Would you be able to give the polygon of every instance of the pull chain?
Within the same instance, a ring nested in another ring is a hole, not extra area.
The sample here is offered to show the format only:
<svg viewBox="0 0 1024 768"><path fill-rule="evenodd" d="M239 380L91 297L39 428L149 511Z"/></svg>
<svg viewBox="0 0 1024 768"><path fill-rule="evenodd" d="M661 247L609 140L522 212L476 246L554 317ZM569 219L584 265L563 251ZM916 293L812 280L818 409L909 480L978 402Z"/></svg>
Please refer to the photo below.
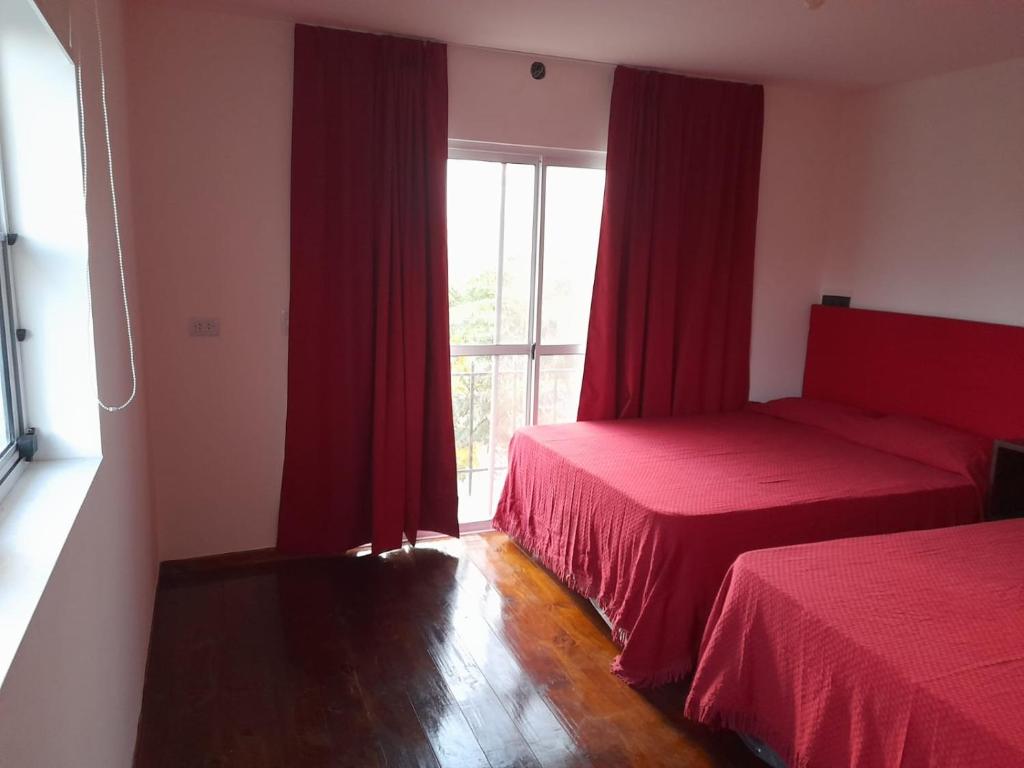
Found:
<svg viewBox="0 0 1024 768"><path fill-rule="evenodd" d="M101 398L97 399L98 405L109 413L126 409L135 399L137 392L137 377L134 338L127 291L124 252L122 243L112 150L105 70L103 41L98 0L94 0L94 13L99 69L99 82L110 192L115 243L118 261L123 308L127 334L131 379L131 391L127 399L119 405L107 405ZM78 104L83 186L83 198L88 204L88 159L86 133L85 108L83 90L82 54L78 53L75 66ZM92 319L91 260L87 259L87 282L89 321L91 327ZM86 215L86 237L88 243L88 216Z"/></svg>

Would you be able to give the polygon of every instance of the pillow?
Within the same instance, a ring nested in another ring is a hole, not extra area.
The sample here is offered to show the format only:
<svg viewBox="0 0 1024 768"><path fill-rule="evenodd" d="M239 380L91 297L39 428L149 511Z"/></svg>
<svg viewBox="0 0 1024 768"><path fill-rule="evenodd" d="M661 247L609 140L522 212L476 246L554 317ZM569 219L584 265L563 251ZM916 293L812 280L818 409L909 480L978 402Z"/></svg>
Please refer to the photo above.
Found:
<svg viewBox="0 0 1024 768"><path fill-rule="evenodd" d="M874 413L853 407L801 398L786 398L765 403L752 403L747 406L748 410L823 429L856 443L881 451L906 458L969 478L983 495L988 489L992 447L990 439L922 418Z"/></svg>
<svg viewBox="0 0 1024 768"><path fill-rule="evenodd" d="M747 410L768 415L788 421L815 427L838 434L842 436L851 431L856 431L859 425L866 423L873 423L882 417L882 414L866 411L858 408L829 402L796 397L776 399L765 403L748 403Z"/></svg>
<svg viewBox="0 0 1024 768"><path fill-rule="evenodd" d="M990 439L938 423L915 417L888 415L876 421L870 428L856 427L845 437L861 444L970 478L982 494L986 494L990 479L991 454L993 445Z"/></svg>

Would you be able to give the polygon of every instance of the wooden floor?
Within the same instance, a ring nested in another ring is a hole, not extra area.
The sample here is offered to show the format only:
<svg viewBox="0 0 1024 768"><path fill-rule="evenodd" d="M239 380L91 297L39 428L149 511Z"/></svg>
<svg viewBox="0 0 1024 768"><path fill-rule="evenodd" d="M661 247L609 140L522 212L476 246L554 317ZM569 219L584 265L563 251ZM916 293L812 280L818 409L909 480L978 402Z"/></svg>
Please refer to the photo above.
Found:
<svg viewBox="0 0 1024 768"><path fill-rule="evenodd" d="M608 672L615 650L606 628L589 605L563 587L500 533L432 543L386 556L281 561L224 568L194 567L165 568L159 588L136 758L136 766L466 766L761 766L730 734L712 734L680 717L686 688L671 685L641 695Z"/></svg>

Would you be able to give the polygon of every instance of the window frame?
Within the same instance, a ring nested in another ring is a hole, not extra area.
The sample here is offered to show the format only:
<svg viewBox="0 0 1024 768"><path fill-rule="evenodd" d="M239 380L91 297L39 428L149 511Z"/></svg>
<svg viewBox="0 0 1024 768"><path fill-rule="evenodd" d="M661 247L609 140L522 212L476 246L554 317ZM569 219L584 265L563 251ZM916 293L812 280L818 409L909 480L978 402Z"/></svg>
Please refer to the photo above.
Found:
<svg viewBox="0 0 1024 768"><path fill-rule="evenodd" d="M528 309L527 341L523 343L449 344L449 356L525 356L528 360L529 372L525 394L524 411L527 425L537 424L539 417L541 357L585 353L585 343L569 344L544 344L541 339L544 262L544 220L546 203L547 169L552 166L558 167L606 169L606 152L600 151L561 149L449 139L448 160L463 160L531 165L534 169L534 209L531 251L530 292ZM460 527L464 530L489 528L489 520L485 523L463 523ZM499 292L501 283L500 274L504 245L502 236L499 240ZM494 455L494 439L492 431L490 453ZM494 487L489 489L489 498L494 499ZM500 312L500 293L498 304Z"/></svg>
<svg viewBox="0 0 1024 768"><path fill-rule="evenodd" d="M19 443L20 438L26 434L24 398L17 333L18 326L12 262L12 249L14 244L10 237L17 237L10 231L3 172L3 154L0 146L0 389L0 397L7 405L0 417L5 421L11 440L5 445L0 445L0 498L7 492L22 459Z"/></svg>
<svg viewBox="0 0 1024 768"><path fill-rule="evenodd" d="M528 355L532 367L528 383L526 409L529 424L536 424L539 411L539 387L540 365L536 363L541 356L585 354L585 343L571 344L544 344L541 339L544 260L544 226L547 171L549 166L598 169L604 170L606 166L606 152L600 151L551 148L460 140L449 140L448 159L522 164L534 166L534 213L531 261L530 294L527 342L523 344L490 344L450 345L450 356L481 355Z"/></svg>

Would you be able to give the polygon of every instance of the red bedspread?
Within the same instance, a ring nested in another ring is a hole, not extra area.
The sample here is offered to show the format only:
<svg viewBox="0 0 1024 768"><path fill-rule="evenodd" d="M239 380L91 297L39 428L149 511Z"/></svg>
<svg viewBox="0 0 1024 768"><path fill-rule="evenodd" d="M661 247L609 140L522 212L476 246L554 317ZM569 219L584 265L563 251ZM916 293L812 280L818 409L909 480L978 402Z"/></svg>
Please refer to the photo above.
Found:
<svg viewBox="0 0 1024 768"><path fill-rule="evenodd" d="M793 766L878 768L892 766L1024 766L1024 519L939 530L865 538L747 553L732 566L717 600L686 709L689 718L746 732L763 740Z"/></svg>
<svg viewBox="0 0 1024 768"><path fill-rule="evenodd" d="M977 520L981 509L977 487L965 476L851 442L827 430L857 422L857 414L820 404L786 400L801 413L779 413L783 418L751 412L677 419L592 422L526 428L516 433L511 444L509 472L494 522L576 590L597 601L608 616L622 650L612 669L633 685L652 685L681 678L693 669L704 626L723 576L738 554L748 550L842 537L958 524Z"/></svg>

